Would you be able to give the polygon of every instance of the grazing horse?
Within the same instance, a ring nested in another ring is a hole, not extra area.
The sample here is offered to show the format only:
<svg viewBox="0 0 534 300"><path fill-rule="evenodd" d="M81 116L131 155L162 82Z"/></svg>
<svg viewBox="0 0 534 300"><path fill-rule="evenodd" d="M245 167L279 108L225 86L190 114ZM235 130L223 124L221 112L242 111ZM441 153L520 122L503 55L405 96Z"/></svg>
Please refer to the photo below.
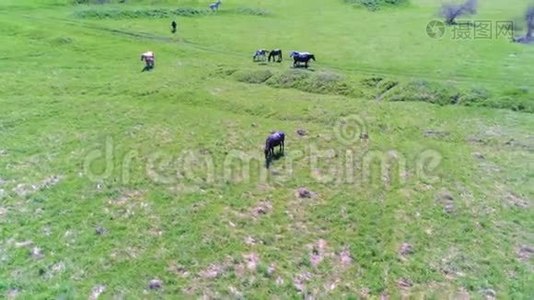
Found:
<svg viewBox="0 0 534 300"><path fill-rule="evenodd" d="M268 52L267 50L263 49L260 49L256 50L253 56L253 60L254 62L259 61L265 61L266 59L266 55Z"/></svg>
<svg viewBox="0 0 534 300"><path fill-rule="evenodd" d="M308 52L303 52L293 51L290 53L290 57L293 57L294 60L293 67L295 67L299 64L298 63L304 62L305 66L305 68L308 68L308 62L311 58L314 62L315 60L315 58L313 54Z"/></svg>
<svg viewBox="0 0 534 300"><path fill-rule="evenodd" d="M281 62L282 60L282 50L280 49L274 49L269 52L268 59L269 63L270 62L272 57L274 63L275 59L276 58L277 58L277 62Z"/></svg>
<svg viewBox="0 0 534 300"><path fill-rule="evenodd" d="M265 159L267 160L271 157L270 156L274 155L274 148L279 145L279 152L282 153L284 152L284 148L285 134L283 131L276 131L267 137L264 150L265 155Z"/></svg>
<svg viewBox="0 0 534 300"><path fill-rule="evenodd" d="M145 60L145 69L144 67L143 71L151 70L150 69L154 68L154 66L155 56L153 51L147 51L141 55L141 61Z"/></svg>
<svg viewBox="0 0 534 300"><path fill-rule="evenodd" d="M213 11L218 10L218 9L221 4L221 0L217 0L215 3L211 3L209 6L209 8Z"/></svg>

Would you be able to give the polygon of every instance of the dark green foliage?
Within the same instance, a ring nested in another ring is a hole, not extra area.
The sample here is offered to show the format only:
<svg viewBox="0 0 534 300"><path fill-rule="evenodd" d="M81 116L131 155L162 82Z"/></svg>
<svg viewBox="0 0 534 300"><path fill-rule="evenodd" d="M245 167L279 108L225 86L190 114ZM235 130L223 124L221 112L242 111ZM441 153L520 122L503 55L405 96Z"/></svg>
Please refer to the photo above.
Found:
<svg viewBox="0 0 534 300"><path fill-rule="evenodd" d="M406 0L344 0L345 2L357 7L363 7L373 11L380 9L381 7L390 6L397 6L406 4L410 1Z"/></svg>
<svg viewBox="0 0 534 300"><path fill-rule="evenodd" d="M237 13L245 15L262 16L266 16L271 14L268 10L260 8L242 7L241 7L237 9Z"/></svg>
<svg viewBox="0 0 534 300"><path fill-rule="evenodd" d="M79 11L75 13L75 16L79 18L115 19L140 18L168 18L174 16L192 17L205 15L211 12L207 9L193 8L182 7L184 8L172 9L137 9L133 10L115 9L105 9L97 8L99 9L92 8Z"/></svg>
<svg viewBox="0 0 534 300"><path fill-rule="evenodd" d="M232 74L237 81L255 84L259 84L264 82L273 76L272 72L268 70L258 70L250 71L246 70L248 71L238 71Z"/></svg>
<svg viewBox="0 0 534 300"><path fill-rule="evenodd" d="M315 73L311 73L305 70L289 70L275 75L268 80L266 84L273 87L282 88L294 88L303 91L312 93L354 96L352 97L359 96L358 91L353 88L350 82L340 75L332 72L326 71Z"/></svg>

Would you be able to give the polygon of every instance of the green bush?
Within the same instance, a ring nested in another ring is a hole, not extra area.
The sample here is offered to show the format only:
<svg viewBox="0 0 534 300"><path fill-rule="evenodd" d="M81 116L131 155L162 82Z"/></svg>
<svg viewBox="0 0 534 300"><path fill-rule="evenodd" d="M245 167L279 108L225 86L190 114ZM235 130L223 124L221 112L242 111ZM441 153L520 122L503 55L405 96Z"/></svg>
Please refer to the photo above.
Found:
<svg viewBox="0 0 534 300"><path fill-rule="evenodd" d="M238 71L233 73L234 78L238 81L248 83L254 84L258 84L263 83L273 76L272 72L268 70L256 70L252 71L246 70L248 71Z"/></svg>
<svg viewBox="0 0 534 300"><path fill-rule="evenodd" d="M385 96L385 99L391 101L419 101L442 105L451 104L457 104L460 94L455 88L442 85L437 83L433 83L425 80L415 80L403 85L399 86L396 93L392 93Z"/></svg>
<svg viewBox="0 0 534 300"><path fill-rule="evenodd" d="M245 15L261 16L265 16L270 15L270 12L269 11L264 9L258 8L257 8L242 7L237 9L237 13Z"/></svg>
<svg viewBox="0 0 534 300"><path fill-rule="evenodd" d="M131 9L127 10L123 9L112 9L92 8L79 11L75 13L75 16L79 18L113 19L142 18L168 18L174 16L180 16L189 17L205 15L210 12L208 9L190 8L184 7L186 8L170 9Z"/></svg>

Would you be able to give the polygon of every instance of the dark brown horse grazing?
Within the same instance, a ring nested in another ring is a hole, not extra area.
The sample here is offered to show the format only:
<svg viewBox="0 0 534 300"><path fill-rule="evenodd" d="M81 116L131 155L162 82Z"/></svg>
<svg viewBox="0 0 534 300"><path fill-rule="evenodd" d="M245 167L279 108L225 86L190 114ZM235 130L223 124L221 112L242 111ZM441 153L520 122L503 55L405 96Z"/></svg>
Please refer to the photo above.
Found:
<svg viewBox="0 0 534 300"><path fill-rule="evenodd" d="M276 131L267 137L264 150L265 155L265 159L267 160L272 156L274 155L274 148L279 145L279 149L280 153L284 152L285 133L281 131Z"/></svg>
<svg viewBox="0 0 534 300"><path fill-rule="evenodd" d="M282 50L277 48L270 51L268 57L268 62L270 62L272 57L273 63L275 60L275 58L277 58L276 62L282 62Z"/></svg>

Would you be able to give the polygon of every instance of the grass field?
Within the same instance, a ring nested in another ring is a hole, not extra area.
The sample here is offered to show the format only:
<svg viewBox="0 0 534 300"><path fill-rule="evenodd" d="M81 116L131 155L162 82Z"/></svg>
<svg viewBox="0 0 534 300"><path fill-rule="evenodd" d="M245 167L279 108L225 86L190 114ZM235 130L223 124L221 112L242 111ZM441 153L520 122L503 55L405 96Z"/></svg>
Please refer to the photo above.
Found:
<svg viewBox="0 0 534 300"><path fill-rule="evenodd" d="M534 210L534 144L533 47L511 43L504 38L456 40L450 27L441 39L428 38L425 29L439 7L438 1L412 0L409 4L373 12L352 7L344 1L262 1L224 0L218 13L205 12L209 1L128 1L122 4L74 5L64 0L3 0L0 5L0 295L9 299L180 299L184 298L315 299L400 299L534 299ZM520 17L528 2L488 0L480 4L478 14L470 19L499 21ZM264 168L263 145L270 130L286 131L286 154ZM257 48L283 48L283 63L253 64L252 55ZM288 55L290 50L311 51L317 59L308 70L293 70ZM141 73L140 53L150 49L156 53L156 69ZM179 8L178 33L170 34L171 13Z"/></svg>

